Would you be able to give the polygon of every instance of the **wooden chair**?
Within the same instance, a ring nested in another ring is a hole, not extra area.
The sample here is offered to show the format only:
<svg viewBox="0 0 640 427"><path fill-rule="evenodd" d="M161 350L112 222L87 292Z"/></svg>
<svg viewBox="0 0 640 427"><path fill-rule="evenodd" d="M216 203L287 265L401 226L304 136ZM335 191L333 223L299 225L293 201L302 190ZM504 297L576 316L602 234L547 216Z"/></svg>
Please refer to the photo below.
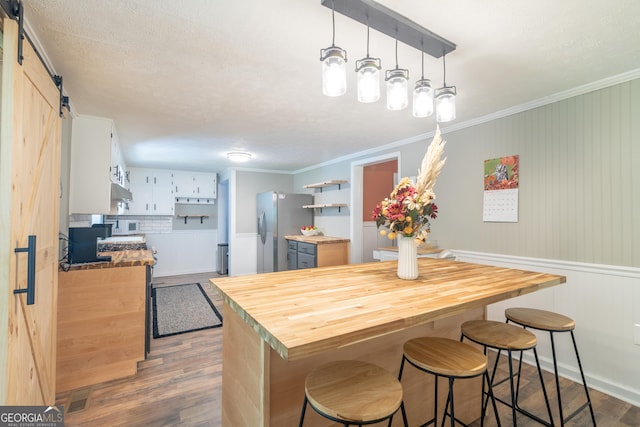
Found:
<svg viewBox="0 0 640 427"><path fill-rule="evenodd" d="M380 367L366 362L351 360L342 360L328 363L317 368L308 374L305 380L305 395L299 425L303 426L307 404L323 417L346 426L353 425L364 425L376 423L391 418L401 408L405 427L408 427L403 400L403 392L401 384L391 373Z"/></svg>
<svg viewBox="0 0 640 427"><path fill-rule="evenodd" d="M575 321L571 318L558 313L537 309L516 307L505 310L505 315L507 322L511 321L524 327L549 332L550 337L558 401L560 422L562 426L585 408L589 408L592 421L594 427L596 426L596 420L578 351L574 334L575 325ZM570 332L571 337L586 397L586 402L572 413L565 418L563 412L555 346L554 333L562 333L565 332Z"/></svg>
<svg viewBox="0 0 640 427"><path fill-rule="evenodd" d="M443 426L447 415L450 419L451 427L457 422L466 425L455 417L454 406L454 394L453 387L455 379L470 378L483 376L482 392L480 396L482 402L485 394L485 384L488 385L488 394L492 399L493 407L499 427L500 423L487 371L487 357L479 350L467 344L446 338L432 337L422 337L409 340L403 345L403 355L399 375L399 381L402 377L405 361L421 371L434 375L434 417L421 426L437 424L438 410L438 380L440 376L448 379L448 395L442 420ZM483 425L486 406L483 401L481 416L481 426Z"/></svg>
<svg viewBox="0 0 640 427"><path fill-rule="evenodd" d="M498 397L494 399L512 408L513 427L517 426L517 411L547 426L554 426L553 420L536 349L537 341L536 337L533 333L515 325L489 320L472 320L462 324L461 329L462 333L461 340L465 338L483 346L485 354L488 347L498 351L491 375L490 383L494 387L509 380L511 397L510 403ZM520 385L520 372L522 364L522 353L528 350L533 351L539 378L544 397L549 419L547 421L520 407L518 403L518 397ZM508 377L498 381L494 380L502 351L507 351L509 372ZM515 351L520 352L520 358L518 368L518 372L514 374L512 354ZM517 385L514 385L514 376L518 376Z"/></svg>

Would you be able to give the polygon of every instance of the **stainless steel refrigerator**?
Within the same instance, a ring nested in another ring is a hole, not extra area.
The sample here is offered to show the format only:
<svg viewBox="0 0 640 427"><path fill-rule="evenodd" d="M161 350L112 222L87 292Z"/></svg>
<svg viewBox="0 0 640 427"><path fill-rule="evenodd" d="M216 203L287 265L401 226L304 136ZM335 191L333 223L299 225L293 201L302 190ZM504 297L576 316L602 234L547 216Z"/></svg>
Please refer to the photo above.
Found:
<svg viewBox="0 0 640 427"><path fill-rule="evenodd" d="M287 257L288 247L284 235L299 235L301 226L313 224L313 209L301 207L313 204L313 196L309 194L296 194L272 192L258 193L256 197L258 224L257 253L257 272L262 273L287 270Z"/></svg>

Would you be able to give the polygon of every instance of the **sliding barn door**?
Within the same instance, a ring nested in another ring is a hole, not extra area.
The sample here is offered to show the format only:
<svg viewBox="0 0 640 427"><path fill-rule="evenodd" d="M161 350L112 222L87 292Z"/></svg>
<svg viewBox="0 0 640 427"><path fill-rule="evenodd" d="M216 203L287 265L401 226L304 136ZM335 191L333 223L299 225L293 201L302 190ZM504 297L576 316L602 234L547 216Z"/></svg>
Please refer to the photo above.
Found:
<svg viewBox="0 0 640 427"><path fill-rule="evenodd" d="M1 185L3 231L8 227L8 236L3 233L3 247L0 270L9 282L1 287L6 293L8 312L0 312L0 316L8 316L0 323L7 326L7 331L2 331L7 349L5 366L1 367L2 376L0 380L5 402L0 400L0 404L35 405L52 405L55 401L55 379L57 292L58 223L60 185L60 141L59 92L45 68L26 39L23 44L24 58L22 65L17 62L17 25L15 21L3 19L3 92L1 156L2 160ZM28 304L27 293L14 294L14 290L26 289L29 275L34 276L34 304ZM30 242L33 255L21 249L29 247Z"/></svg>

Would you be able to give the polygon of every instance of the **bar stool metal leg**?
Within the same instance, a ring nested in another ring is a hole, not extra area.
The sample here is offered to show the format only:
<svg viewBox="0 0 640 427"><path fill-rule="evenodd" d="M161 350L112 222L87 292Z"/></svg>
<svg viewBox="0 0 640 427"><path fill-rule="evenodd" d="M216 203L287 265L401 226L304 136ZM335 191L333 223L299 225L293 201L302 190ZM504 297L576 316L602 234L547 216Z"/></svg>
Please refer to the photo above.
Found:
<svg viewBox="0 0 640 427"><path fill-rule="evenodd" d="M560 422L561 426L573 418L586 407L589 407L591 419L594 427L596 427L596 420L577 346L574 333L575 321L571 318L558 313L532 308L517 307L505 310L505 316L507 319L507 323L511 321L521 326L525 329L529 328L549 332L551 344L556 390L558 398L558 403ZM585 403L566 417L564 413L560 386L555 341L555 333L561 333L563 332L570 332L572 343L574 350L586 399Z"/></svg>
<svg viewBox="0 0 640 427"><path fill-rule="evenodd" d="M442 376L448 380L448 392L440 426L445 427L446 417L449 417L451 427L455 427L456 423L465 426L463 422L457 418L455 412L454 383L456 379L466 379L482 377L481 410L481 425L484 426L484 419L489 397L492 402L498 425L501 426L487 370L487 362L486 355L469 345L446 338L430 337L423 337L410 340L405 343L403 355L398 377L400 382L404 372L405 361L419 370L432 375L434 379L433 417L419 427L425 427L430 425L439 426L438 411L439 381ZM489 387L486 404L484 399L485 391L485 384Z"/></svg>
<svg viewBox="0 0 640 427"><path fill-rule="evenodd" d="M537 353L535 335L528 331L513 329L514 326L499 322L483 320L465 322L462 326L461 342L466 338L483 346L485 355L488 347L497 350L497 354L491 375L491 386L494 387L508 380L511 399L510 403L496 396L495 399L511 408L513 426L517 426L517 412L523 414L548 427L554 427L554 423ZM523 350L533 350L538 374L546 405L549 421L543 419L519 406L518 401L520 385L520 376L522 365L522 354ZM509 373L505 379L496 380L496 375L502 349L506 351ZM521 352L518 368L518 373L514 372L513 363L513 351ZM517 385L514 384L515 376L518 376Z"/></svg>
<svg viewBox="0 0 640 427"><path fill-rule="evenodd" d="M558 368L557 365L557 358L555 348L554 331L549 331L551 344L555 378L556 387L558 399L559 413L562 427L586 407L589 407L591 419L594 427L597 425L587 385L577 347L573 330L571 330L570 333L582 382L587 401L565 418L564 415L560 388Z"/></svg>

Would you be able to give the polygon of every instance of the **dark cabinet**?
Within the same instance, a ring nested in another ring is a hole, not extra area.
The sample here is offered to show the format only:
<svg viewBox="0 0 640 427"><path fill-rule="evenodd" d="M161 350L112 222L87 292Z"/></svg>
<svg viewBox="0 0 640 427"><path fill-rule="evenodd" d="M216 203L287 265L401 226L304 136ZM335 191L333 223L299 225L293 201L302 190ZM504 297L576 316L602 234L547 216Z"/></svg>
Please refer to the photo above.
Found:
<svg viewBox="0 0 640 427"><path fill-rule="evenodd" d="M290 240L288 240L287 266L287 270L296 270L298 267L298 259L297 252L298 242Z"/></svg>
<svg viewBox="0 0 640 427"><path fill-rule="evenodd" d="M349 241L345 239L323 236L299 237L287 236L288 248L288 253L287 258L289 270L331 266L348 264L348 251Z"/></svg>
<svg viewBox="0 0 640 427"><path fill-rule="evenodd" d="M316 253L317 245L309 243L302 242L298 242L297 259L297 269L311 268L315 268L317 265L317 260Z"/></svg>
<svg viewBox="0 0 640 427"><path fill-rule="evenodd" d="M288 240L288 269L292 270L309 268L313 268L317 266L317 257L316 255L317 245L309 243L290 240Z"/></svg>

